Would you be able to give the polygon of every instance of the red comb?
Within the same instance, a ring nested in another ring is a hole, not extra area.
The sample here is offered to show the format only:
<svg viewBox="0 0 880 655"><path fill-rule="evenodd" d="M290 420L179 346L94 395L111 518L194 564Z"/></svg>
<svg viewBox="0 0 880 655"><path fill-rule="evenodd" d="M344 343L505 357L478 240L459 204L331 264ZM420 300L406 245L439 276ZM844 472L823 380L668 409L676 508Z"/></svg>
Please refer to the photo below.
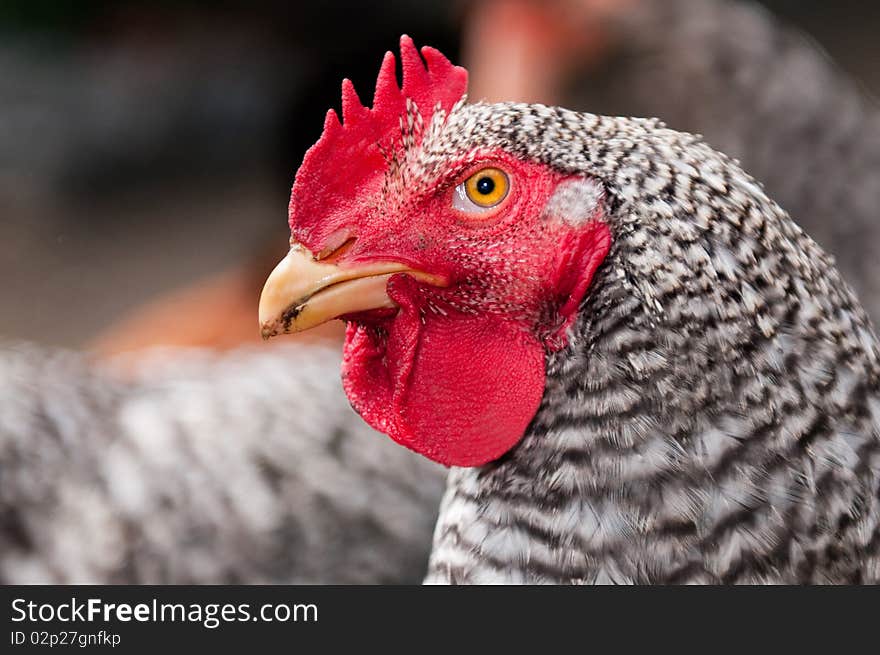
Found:
<svg viewBox="0 0 880 655"><path fill-rule="evenodd" d="M467 72L463 67L454 66L436 49L426 46L421 49L421 57L410 37L403 35L400 40L400 54L403 72L403 88L398 88L394 55L390 51L385 54L377 79L372 108L364 107L349 79L342 82L342 123L332 108L327 113L322 134L317 143L309 149L296 176L290 206L290 222L292 230L298 222L297 217L316 217L348 199L357 191L357 186L369 176L384 169L386 163L381 148L389 146L394 139L400 136L400 118L405 114L407 98L417 105L424 125L428 124L438 106L448 112L465 93L467 85ZM344 180L344 184L327 186L336 180ZM332 189L332 198L324 192Z"/></svg>

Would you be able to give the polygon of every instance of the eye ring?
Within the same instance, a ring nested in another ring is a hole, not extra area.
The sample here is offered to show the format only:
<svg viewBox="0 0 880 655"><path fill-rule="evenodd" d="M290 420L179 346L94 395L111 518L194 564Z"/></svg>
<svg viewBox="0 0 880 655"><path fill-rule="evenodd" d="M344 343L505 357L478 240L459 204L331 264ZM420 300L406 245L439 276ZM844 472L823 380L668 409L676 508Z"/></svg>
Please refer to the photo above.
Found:
<svg viewBox="0 0 880 655"><path fill-rule="evenodd" d="M457 209L467 212L483 212L498 206L508 195L510 188L510 181L507 173L497 167L486 167L474 173L456 187L453 204Z"/></svg>

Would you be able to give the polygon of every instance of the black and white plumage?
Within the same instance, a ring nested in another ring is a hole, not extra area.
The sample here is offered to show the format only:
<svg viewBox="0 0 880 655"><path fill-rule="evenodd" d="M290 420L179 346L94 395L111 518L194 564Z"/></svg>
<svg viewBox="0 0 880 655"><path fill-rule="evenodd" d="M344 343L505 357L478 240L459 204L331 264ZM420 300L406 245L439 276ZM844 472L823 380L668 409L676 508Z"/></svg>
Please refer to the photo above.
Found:
<svg viewBox="0 0 880 655"><path fill-rule="evenodd" d="M423 574L442 481L440 468L398 448L366 426L349 408L338 379L339 353L318 345L239 350L220 356L210 352L173 350L126 363L125 380L71 353L49 353L32 346L5 345L0 355L0 579L6 583L417 583Z"/></svg>
<svg viewBox="0 0 880 655"><path fill-rule="evenodd" d="M880 583L880 350L868 318L826 254L735 163L694 136L669 130L657 121L601 117L537 105L476 104L451 112L442 135L425 148L450 155L477 147L498 148L563 172L585 175L602 183L613 246L582 306L567 348L549 356L544 400L522 442L503 458L482 468L452 469L435 534L428 582L807 583Z"/></svg>

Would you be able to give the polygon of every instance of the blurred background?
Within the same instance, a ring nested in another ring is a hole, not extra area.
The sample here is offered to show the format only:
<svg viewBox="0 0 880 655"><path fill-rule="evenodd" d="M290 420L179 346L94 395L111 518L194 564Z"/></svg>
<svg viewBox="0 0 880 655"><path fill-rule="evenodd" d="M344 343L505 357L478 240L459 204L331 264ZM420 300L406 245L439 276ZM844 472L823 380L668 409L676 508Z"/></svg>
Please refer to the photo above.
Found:
<svg viewBox="0 0 880 655"><path fill-rule="evenodd" d="M420 45L429 43L472 70L471 98L541 101L599 113L636 114L654 110L674 128L704 132L714 142L704 105L680 90L635 89L614 71L638 58L639 66L662 66L646 39L634 51L628 22L648 0L487 1L285 2L88 1L2 0L0 7L0 336L109 354L156 344L204 345L221 349L257 340L256 305L264 276L286 249L288 193L303 153L319 136L327 107L338 107L340 79L350 77L368 104L382 55L406 32ZM868 95L880 95L880 3L855 1L765 0L763 10L805 33ZM687 56L700 60L700 43L692 43ZM693 0L694 16L702 0Z"/></svg>

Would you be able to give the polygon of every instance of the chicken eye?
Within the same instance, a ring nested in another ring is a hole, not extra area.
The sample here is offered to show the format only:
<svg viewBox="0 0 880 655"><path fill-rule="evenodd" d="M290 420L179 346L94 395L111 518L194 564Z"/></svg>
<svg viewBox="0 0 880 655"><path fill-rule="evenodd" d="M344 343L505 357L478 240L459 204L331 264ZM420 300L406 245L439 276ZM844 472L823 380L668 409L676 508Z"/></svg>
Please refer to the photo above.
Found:
<svg viewBox="0 0 880 655"><path fill-rule="evenodd" d="M457 187L453 204L455 208L464 211L482 211L497 206L507 196L509 189L509 178L505 172L497 168L485 168L472 175Z"/></svg>

